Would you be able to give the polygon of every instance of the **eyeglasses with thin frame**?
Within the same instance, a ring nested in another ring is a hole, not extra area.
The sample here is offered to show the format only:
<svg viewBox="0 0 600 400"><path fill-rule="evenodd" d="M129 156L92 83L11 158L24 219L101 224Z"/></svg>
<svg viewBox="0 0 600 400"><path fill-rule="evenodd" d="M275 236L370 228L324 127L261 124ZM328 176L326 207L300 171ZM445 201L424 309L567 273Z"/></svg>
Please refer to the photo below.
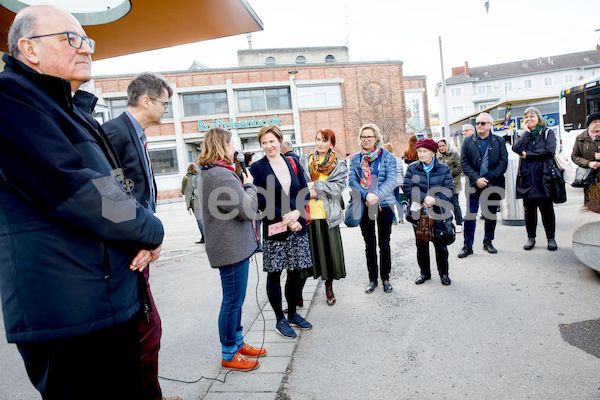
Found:
<svg viewBox="0 0 600 400"><path fill-rule="evenodd" d="M166 102L153 98L148 96L148 97L150 100L158 102L162 104L164 108L168 108L168 103L169 105L168 101Z"/></svg>
<svg viewBox="0 0 600 400"><path fill-rule="evenodd" d="M374 136L361 136L360 139L364 141L365 140L370 140L376 137Z"/></svg>
<svg viewBox="0 0 600 400"><path fill-rule="evenodd" d="M475 125L480 125L484 126L491 123L492 122L484 122L480 121L475 123L477 124Z"/></svg>
<svg viewBox="0 0 600 400"><path fill-rule="evenodd" d="M76 33L72 32L57 32L59 33L54 33L42 35L38 35L29 37L29 39L33 39L51 36L66 34L67 36L67 41L70 46L77 49L81 49L83 42L87 43L90 48L91 53L94 53L95 47L96 42L92 39L88 37L84 37Z"/></svg>

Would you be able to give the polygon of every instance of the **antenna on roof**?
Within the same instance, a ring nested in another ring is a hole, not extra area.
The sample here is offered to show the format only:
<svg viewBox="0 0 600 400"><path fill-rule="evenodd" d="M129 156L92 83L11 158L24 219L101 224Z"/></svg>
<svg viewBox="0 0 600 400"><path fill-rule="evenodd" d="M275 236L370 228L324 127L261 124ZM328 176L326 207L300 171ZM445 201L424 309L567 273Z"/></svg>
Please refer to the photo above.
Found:
<svg viewBox="0 0 600 400"><path fill-rule="evenodd" d="M489 0L487 0L484 5L485 5L486 13L489 13Z"/></svg>
<svg viewBox="0 0 600 400"><path fill-rule="evenodd" d="M349 22L349 18L347 5L344 6L345 11L346 29L346 36L344 40L344 43L347 48L348 46L348 56L350 59L350 39Z"/></svg>

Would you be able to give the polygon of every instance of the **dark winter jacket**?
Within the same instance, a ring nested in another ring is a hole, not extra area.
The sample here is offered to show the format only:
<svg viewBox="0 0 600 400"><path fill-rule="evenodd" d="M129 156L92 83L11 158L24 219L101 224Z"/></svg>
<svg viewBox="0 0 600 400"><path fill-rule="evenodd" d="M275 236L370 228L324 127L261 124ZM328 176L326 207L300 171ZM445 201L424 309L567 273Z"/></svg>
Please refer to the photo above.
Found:
<svg viewBox="0 0 600 400"><path fill-rule="evenodd" d="M387 150L382 148L379 157L381 157L378 174L377 188L375 193L379 198L379 204L382 206L392 207L397 202L394 194L394 190L397 186L397 172L396 157ZM363 155L361 151L352 156L349 171L349 186L359 191L361 195L362 200L366 200L366 196L371 192L367 189L363 188L360 184L361 174L362 176L361 166Z"/></svg>
<svg viewBox="0 0 600 400"><path fill-rule="evenodd" d="M403 185L404 194L412 201L422 204L426 196L428 195L436 198L436 206L441 208L435 212L445 212L447 208L452 208L450 200L454 191L453 183L450 168L446 165L440 162L434 157L433 161L434 165L428 177L423 167L423 163L420 161L413 162L408 166ZM446 204L441 203L440 200L447 202Z"/></svg>
<svg viewBox="0 0 600 400"><path fill-rule="evenodd" d="M585 168L589 168L588 163L591 161L596 161L594 152L597 152L600 147L600 137L594 141L591 138L587 129L576 137L571 157L573 162L579 166Z"/></svg>
<svg viewBox="0 0 600 400"><path fill-rule="evenodd" d="M128 197L114 177L118 162L108 141L73 109L70 83L63 79L39 74L10 56L4 55L5 69L0 75L0 207L0 289L6 333L9 342L35 342L89 333L129 320L139 309L136 274L127 268L139 249L154 249L163 241L162 223L138 203Z"/></svg>
<svg viewBox="0 0 600 400"><path fill-rule="evenodd" d="M460 160L460 156L455 152L448 149L445 154L438 153L437 158L440 162L449 166L450 168L454 186L454 193L458 193L462 190L461 177L462 173L462 169Z"/></svg>
<svg viewBox="0 0 600 400"><path fill-rule="evenodd" d="M512 147L513 151L521 156L524 150L527 158L520 158L519 169L516 184L516 198L537 198L550 197L551 193L552 182L550 166L549 162L553 162L553 158L556 148L556 139L553 131L545 127L540 131L533 144L529 144L530 132L525 131Z"/></svg>
<svg viewBox="0 0 600 400"><path fill-rule="evenodd" d="M461 150L461 165L463 172L468 177L467 186L474 186L477 179L484 177L489 180L488 186L505 187L505 181L504 174L508 165L508 155L504 139L490 132L489 137L490 139L488 148L489 154L489 160L488 171L482 176L479 175L484 153L484 149L480 149L477 133L465 138Z"/></svg>

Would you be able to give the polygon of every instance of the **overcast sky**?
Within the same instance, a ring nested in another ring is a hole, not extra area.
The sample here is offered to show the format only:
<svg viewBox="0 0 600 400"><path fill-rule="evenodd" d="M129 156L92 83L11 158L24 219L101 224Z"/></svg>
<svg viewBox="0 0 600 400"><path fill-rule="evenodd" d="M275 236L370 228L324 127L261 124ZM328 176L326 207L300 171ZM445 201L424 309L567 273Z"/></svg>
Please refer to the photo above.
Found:
<svg viewBox="0 0 600 400"><path fill-rule="evenodd" d="M404 75L426 75L430 109L439 110L433 90L441 78L440 58L438 37L442 37L445 77L449 78L452 67L461 66L466 60L471 67L591 50L600 42L600 12L600 0L489 0L489 13L485 8L485 0L301 0L247 0L264 23L264 31L253 33L253 49L266 48L344 45L348 31L351 61L403 60ZM93 73L99 75L140 72L144 70L168 71L187 69L195 59L209 67L233 67L237 65L237 50L248 48L246 34L213 40L94 62Z"/></svg>

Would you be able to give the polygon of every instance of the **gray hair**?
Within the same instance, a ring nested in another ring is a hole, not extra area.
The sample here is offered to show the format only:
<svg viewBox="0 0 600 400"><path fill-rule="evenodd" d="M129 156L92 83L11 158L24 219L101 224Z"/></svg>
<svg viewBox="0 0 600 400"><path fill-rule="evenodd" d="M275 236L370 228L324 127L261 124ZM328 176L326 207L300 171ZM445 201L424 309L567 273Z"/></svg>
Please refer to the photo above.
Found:
<svg viewBox="0 0 600 400"><path fill-rule="evenodd" d="M151 72L144 72L134 78L129 84L127 90L128 98L127 107L134 107L138 105L140 100L140 97L145 96L151 97L156 99L163 95L163 92L167 92L169 99L172 95L173 91L169 84L169 82L159 75Z"/></svg>
<svg viewBox="0 0 600 400"><path fill-rule="evenodd" d="M293 150L293 145L291 141L285 140L286 141L282 141L281 146L283 148L287 151Z"/></svg>
<svg viewBox="0 0 600 400"><path fill-rule="evenodd" d="M32 13L27 13L16 17L11 26L8 34L8 38L7 42L10 54L17 59L20 54L18 43L21 38L28 38L34 35L37 19Z"/></svg>
<svg viewBox="0 0 600 400"><path fill-rule="evenodd" d="M536 107L529 107L524 111L523 116L524 116L528 113L533 113L537 115L538 119L539 120L538 125L542 127L546 127L546 122L541 113Z"/></svg>
<svg viewBox="0 0 600 400"><path fill-rule="evenodd" d="M466 127L466 129L475 131L475 127L473 125L469 124L466 124L462 125L462 127L463 131Z"/></svg>
<svg viewBox="0 0 600 400"><path fill-rule="evenodd" d="M484 112L480 113L477 117L477 118L481 116L485 116L489 117L490 123L493 123L493 119L491 115L490 114L486 112Z"/></svg>

